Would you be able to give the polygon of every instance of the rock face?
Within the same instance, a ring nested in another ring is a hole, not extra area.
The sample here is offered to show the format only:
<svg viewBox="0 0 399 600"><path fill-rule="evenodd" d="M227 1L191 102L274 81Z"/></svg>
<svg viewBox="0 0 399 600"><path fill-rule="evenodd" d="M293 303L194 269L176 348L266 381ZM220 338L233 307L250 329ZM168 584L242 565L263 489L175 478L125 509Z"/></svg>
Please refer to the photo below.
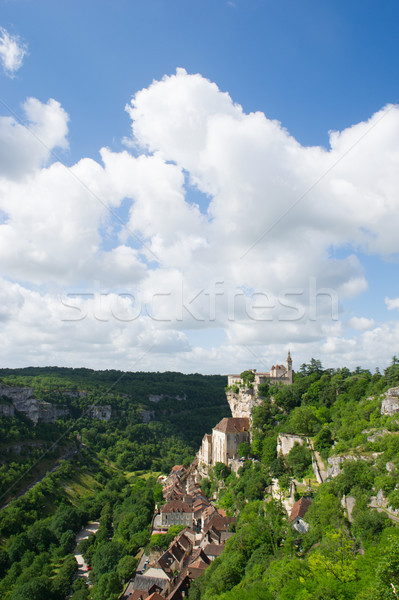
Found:
<svg viewBox="0 0 399 600"><path fill-rule="evenodd" d="M12 387L5 386L0 384L0 396L4 396L12 401L13 408L24 415L36 424L40 421L48 423L55 423L56 419L69 414L68 408L42 401L37 400L34 396L32 388Z"/></svg>
<svg viewBox="0 0 399 600"><path fill-rule="evenodd" d="M227 399L232 413L232 417L237 418L247 418L252 420L252 409L262 403L261 399L257 397L253 389L249 388L241 388L238 393L230 391L226 392Z"/></svg>
<svg viewBox="0 0 399 600"><path fill-rule="evenodd" d="M91 405L88 410L88 416L93 419L98 420L102 420L109 421L111 417L112 413L112 409L111 405L97 406L99 405Z"/></svg>
<svg viewBox="0 0 399 600"><path fill-rule="evenodd" d="M286 456L294 446L296 442L301 445L307 444L307 438L304 436L295 435L291 434L279 434L277 440L277 454L281 454L284 456Z"/></svg>
<svg viewBox="0 0 399 600"><path fill-rule="evenodd" d="M146 410L142 410L141 412L142 418L143 423L147 424L152 420L154 419L155 415L155 411Z"/></svg>
<svg viewBox="0 0 399 600"><path fill-rule="evenodd" d="M341 473L341 466L344 461L351 460L362 460L366 462L373 462L378 457L380 453L373 453L370 455L345 455L333 456L328 459L327 478L333 478Z"/></svg>
<svg viewBox="0 0 399 600"><path fill-rule="evenodd" d="M382 402L381 409L381 415L392 415L399 412L399 387L395 387L388 390L386 393L385 397Z"/></svg>
<svg viewBox="0 0 399 600"><path fill-rule="evenodd" d="M69 414L69 410L65 407L57 406L47 402L40 401L35 398L20 399L14 398L13 403L16 410L24 414L33 422L36 424L40 421L47 423L55 423L56 419L62 416L65 416Z"/></svg>
<svg viewBox="0 0 399 600"><path fill-rule="evenodd" d="M157 403L163 399L174 399L177 401L184 401L188 398L187 397L185 393L183 396L178 395L174 396L171 396L167 394L150 394L147 399L151 402Z"/></svg>
<svg viewBox="0 0 399 600"><path fill-rule="evenodd" d="M357 457L350 455L346 455L344 456L333 456L328 458L327 478L334 478L340 474L342 469L341 468L342 463L347 460L357 460Z"/></svg>
<svg viewBox="0 0 399 600"><path fill-rule="evenodd" d="M375 501L376 506L383 508L387 510L391 513L395 515L399 515L399 511L398 509L394 509L393 507L389 505L389 503L387 499L384 495L383 490L380 489L377 494Z"/></svg>

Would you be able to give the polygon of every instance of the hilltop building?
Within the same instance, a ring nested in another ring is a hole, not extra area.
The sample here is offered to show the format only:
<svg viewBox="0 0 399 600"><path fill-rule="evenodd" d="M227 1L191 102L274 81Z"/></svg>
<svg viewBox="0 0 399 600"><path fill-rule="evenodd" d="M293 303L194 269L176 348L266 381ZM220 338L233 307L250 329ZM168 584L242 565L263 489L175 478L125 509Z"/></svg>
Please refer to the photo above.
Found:
<svg viewBox="0 0 399 600"><path fill-rule="evenodd" d="M258 372L254 369L251 369L255 376L253 384L256 392L259 385L266 383L270 385L292 385L293 381L292 359L289 350L285 365L279 364L271 366L270 372ZM237 386L246 386L240 375L232 374L228 376L228 387Z"/></svg>

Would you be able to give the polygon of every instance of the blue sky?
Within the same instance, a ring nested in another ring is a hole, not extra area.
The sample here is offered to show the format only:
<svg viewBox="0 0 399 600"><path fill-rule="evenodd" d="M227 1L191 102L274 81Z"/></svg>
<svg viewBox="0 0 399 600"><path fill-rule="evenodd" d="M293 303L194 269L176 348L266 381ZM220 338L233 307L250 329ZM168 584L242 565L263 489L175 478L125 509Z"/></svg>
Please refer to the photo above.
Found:
<svg viewBox="0 0 399 600"><path fill-rule="evenodd" d="M396 241L398 149L397 125L399 37L397 33L399 10L397 2L270 2L259 0L146 0L78 1L0 0L3 69L0 73L0 160L1 261L0 266L0 332L4 365L54 364L100 368L229 372L252 366L262 370L283 359L290 347L296 366L316 355L327 366L385 366L398 350L398 246ZM318 289L334 290L330 300L339 304L339 317L331 321L327 295L317 295L317 319L309 319L313 280ZM141 309L137 319L114 319L121 302L125 311L135 304ZM280 299L287 296L298 301L304 310L289 309L284 313ZM82 319L73 319L68 293L78 298ZM7 67L12 43L21 50L20 61ZM244 289L250 308L240 305L239 292ZM330 147L330 131L337 133Z"/></svg>

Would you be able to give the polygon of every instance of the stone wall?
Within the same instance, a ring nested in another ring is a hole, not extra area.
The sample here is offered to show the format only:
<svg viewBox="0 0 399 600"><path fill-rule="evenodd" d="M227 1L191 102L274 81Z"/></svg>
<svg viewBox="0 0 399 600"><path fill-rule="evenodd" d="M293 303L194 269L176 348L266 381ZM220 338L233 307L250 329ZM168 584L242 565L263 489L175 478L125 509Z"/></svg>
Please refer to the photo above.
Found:
<svg viewBox="0 0 399 600"><path fill-rule="evenodd" d="M277 440L277 454L281 454L284 456L286 456L294 446L296 442L301 445L307 445L307 438L304 436L289 434L279 434Z"/></svg>

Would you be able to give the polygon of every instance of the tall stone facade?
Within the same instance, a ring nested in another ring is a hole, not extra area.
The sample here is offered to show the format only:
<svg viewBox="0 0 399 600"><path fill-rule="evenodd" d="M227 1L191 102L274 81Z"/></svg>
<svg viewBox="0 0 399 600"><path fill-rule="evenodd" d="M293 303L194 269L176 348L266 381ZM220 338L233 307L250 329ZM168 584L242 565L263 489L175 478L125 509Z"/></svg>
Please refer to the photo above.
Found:
<svg viewBox="0 0 399 600"><path fill-rule="evenodd" d="M198 463L204 467L213 466L219 461L229 466L231 462L239 458L238 450L239 446L242 442L249 442L250 438L250 423L248 418L232 418L223 418L213 429L211 434L206 434L203 439L201 447L198 453Z"/></svg>

